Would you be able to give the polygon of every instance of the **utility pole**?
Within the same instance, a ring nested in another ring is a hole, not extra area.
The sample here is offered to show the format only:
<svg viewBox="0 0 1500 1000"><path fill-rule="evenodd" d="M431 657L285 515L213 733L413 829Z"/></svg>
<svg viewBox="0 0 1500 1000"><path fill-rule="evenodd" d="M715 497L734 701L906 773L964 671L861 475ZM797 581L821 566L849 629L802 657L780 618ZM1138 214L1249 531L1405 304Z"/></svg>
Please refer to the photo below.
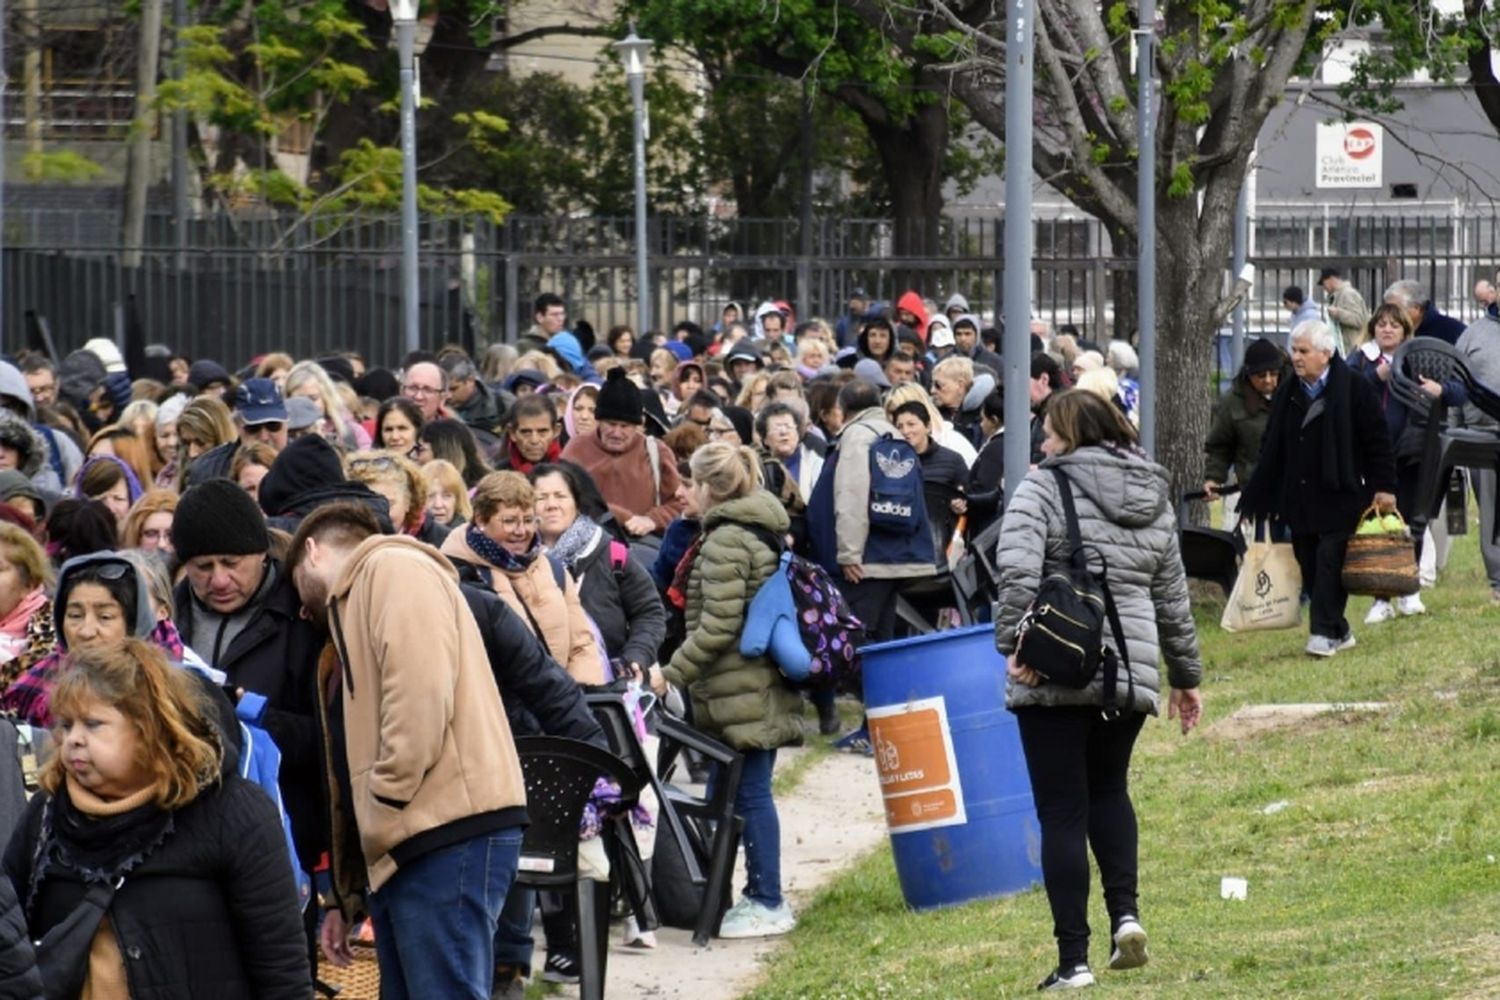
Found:
<svg viewBox="0 0 1500 1000"><path fill-rule="evenodd" d="M172 173L174 228L179 257L178 266L185 270L191 212L189 194L188 153L188 113L180 107L173 115L172 128ZM187 0L174 0L173 22L174 34L172 75L174 80L181 82L184 74L182 55L182 33L189 26Z"/></svg>
<svg viewBox="0 0 1500 1000"><path fill-rule="evenodd" d="M1033 235L1032 218L1034 26L1034 0L1009 0L1006 34L1005 127L1004 316L1002 351L1004 390L1004 490L1011 495L1030 468L1030 332Z"/></svg>
<svg viewBox="0 0 1500 1000"><path fill-rule="evenodd" d="M813 161L814 143L813 96L810 75L805 75L802 82L802 102L800 120L801 177L800 242L797 272L797 308L799 315L810 318L813 314L811 270L812 266L814 217L813 206L814 165Z"/></svg>
<svg viewBox="0 0 1500 1000"><path fill-rule="evenodd" d="M138 50L136 109L129 148L121 262L125 268L138 269L142 264L147 193L150 179L152 131L150 127L151 106L155 99L160 60L160 48L163 14L163 0L143 0L141 8L140 40Z"/></svg>
<svg viewBox="0 0 1500 1000"><path fill-rule="evenodd" d="M1139 409L1141 444L1149 455L1155 456L1156 390L1156 311L1155 290L1156 268L1156 181L1154 55L1156 0L1139 0L1140 23L1136 35L1138 54L1138 187L1138 264L1137 283L1138 305Z"/></svg>

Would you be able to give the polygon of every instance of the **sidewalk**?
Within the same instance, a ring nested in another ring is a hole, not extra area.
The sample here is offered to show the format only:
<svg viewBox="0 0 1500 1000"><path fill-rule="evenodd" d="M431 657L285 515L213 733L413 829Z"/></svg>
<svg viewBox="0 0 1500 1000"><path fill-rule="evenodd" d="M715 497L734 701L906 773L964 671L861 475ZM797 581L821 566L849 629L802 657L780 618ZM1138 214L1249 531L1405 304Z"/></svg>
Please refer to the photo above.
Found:
<svg viewBox="0 0 1500 1000"><path fill-rule="evenodd" d="M883 809L873 762L864 756L833 754L813 766L791 795L777 800L782 833L782 884L794 910L804 907L818 889L886 838ZM621 946L618 925L613 928L605 995L612 998L659 998L663 1000L734 1000L754 985L761 973L761 960L777 947L780 939L726 941L713 938L705 949L693 946L690 931L662 927L657 933L658 947L648 951ZM790 765L803 750L783 752L777 770ZM742 861L735 871L735 899L744 882ZM577 987L561 987L551 996L577 997ZM536 961L539 967L544 953L539 948Z"/></svg>

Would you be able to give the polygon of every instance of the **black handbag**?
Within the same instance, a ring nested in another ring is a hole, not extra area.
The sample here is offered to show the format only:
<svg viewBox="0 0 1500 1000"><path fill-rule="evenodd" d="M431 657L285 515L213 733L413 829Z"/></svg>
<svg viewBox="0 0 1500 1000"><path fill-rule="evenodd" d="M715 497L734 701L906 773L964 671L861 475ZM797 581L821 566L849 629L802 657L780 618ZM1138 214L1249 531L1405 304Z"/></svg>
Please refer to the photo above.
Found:
<svg viewBox="0 0 1500 1000"><path fill-rule="evenodd" d="M35 946L36 963L43 984L45 1000L67 1000L77 996L82 989L89 965L89 955L93 940L119 886L124 877L112 882L93 884L65 919L51 928Z"/></svg>
<svg viewBox="0 0 1500 1000"><path fill-rule="evenodd" d="M1087 688L1103 670L1102 703L1105 714L1118 715L1116 688L1122 656L1133 703L1133 683L1123 631L1107 580L1107 563L1098 548L1083 545L1070 482L1060 469L1052 468L1058 484L1067 527L1069 554L1063 565L1044 576L1037 593L1017 627L1016 660L1039 674L1048 683L1075 689ZM1106 620L1111 630L1118 653L1103 644ZM1101 570L1095 573L1089 561L1097 558Z"/></svg>

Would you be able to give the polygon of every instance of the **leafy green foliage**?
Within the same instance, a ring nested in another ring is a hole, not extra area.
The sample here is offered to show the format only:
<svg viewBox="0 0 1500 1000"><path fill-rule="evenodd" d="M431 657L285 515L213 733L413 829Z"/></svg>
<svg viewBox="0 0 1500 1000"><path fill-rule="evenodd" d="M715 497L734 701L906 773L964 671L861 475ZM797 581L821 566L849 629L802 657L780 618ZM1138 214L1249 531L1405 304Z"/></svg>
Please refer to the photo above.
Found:
<svg viewBox="0 0 1500 1000"><path fill-rule="evenodd" d="M70 150L52 151L29 151L22 157L22 173L28 181L40 183L85 183L93 180L103 174L104 170L102 166L80 153Z"/></svg>

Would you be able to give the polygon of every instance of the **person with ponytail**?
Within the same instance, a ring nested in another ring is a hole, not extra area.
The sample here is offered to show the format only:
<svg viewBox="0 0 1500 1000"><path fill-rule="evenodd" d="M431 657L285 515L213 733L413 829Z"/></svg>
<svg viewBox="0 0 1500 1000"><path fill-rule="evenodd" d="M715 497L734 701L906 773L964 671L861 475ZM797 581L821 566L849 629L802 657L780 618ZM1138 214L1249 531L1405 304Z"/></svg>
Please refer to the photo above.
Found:
<svg viewBox="0 0 1500 1000"><path fill-rule="evenodd" d="M694 725L740 752L745 759L734 811L743 818L747 879L744 897L724 917L719 937L748 938L788 934L796 920L781 893L779 819L772 793L772 775L778 749L802 743L801 699L767 656L748 658L739 653L739 640L753 595L780 567L781 544L790 526L784 505L762 486L760 459L752 448L717 440L698 449L690 463L697 504L703 515L704 532L684 557L687 567L685 594L686 637L663 672L652 671L653 687L663 693L668 683L684 689L692 700Z"/></svg>

